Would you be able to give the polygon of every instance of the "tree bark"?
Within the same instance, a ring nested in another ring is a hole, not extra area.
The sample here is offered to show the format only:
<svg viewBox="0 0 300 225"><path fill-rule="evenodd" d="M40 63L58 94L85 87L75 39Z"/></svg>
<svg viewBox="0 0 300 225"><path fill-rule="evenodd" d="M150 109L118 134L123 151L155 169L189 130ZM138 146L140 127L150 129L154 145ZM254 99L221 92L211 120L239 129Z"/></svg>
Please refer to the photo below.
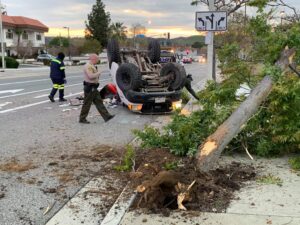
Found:
<svg viewBox="0 0 300 225"><path fill-rule="evenodd" d="M197 165L199 170L206 171L210 170L214 167L215 163L221 154L223 150L236 135L242 130L243 126L253 114L255 114L260 105L268 96L272 88L272 78L269 76L265 76L263 80L253 89L251 93L248 97L233 113L212 135L210 135L198 149L197 160ZM275 64L277 66L284 72L292 62L295 54L295 48L289 49L287 47L282 52L280 57Z"/></svg>
<svg viewBox="0 0 300 225"><path fill-rule="evenodd" d="M241 104L239 108L235 110L233 114L211 135L205 141L198 150L197 161L198 159L198 168L204 171L207 171L213 168L213 167L223 150L227 145L241 130L243 126L248 120L257 110L260 105L266 98L270 92L272 88L272 80L270 76L266 76L255 88L251 93L247 99Z"/></svg>

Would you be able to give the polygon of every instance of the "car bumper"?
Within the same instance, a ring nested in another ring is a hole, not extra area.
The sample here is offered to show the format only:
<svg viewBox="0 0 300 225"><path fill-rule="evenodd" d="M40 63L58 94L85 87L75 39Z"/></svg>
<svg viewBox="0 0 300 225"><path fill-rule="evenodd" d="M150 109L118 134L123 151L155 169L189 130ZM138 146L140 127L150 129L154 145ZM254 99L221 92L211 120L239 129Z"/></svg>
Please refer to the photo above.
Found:
<svg viewBox="0 0 300 225"><path fill-rule="evenodd" d="M128 91L126 94L126 98L130 103L131 101L132 105L128 105L128 107L131 111L143 113L147 114L150 113L167 113L171 112L175 109L177 109L181 107L181 91L167 92L166 92L144 93L132 91Z"/></svg>

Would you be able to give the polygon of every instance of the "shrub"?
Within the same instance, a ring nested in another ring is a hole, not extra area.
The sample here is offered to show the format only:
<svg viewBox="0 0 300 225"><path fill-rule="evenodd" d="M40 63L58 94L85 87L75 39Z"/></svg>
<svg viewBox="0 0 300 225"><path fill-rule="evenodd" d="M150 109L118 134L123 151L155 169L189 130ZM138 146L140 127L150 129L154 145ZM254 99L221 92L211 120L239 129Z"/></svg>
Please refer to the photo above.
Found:
<svg viewBox="0 0 300 225"><path fill-rule="evenodd" d="M289 158L289 163L292 168L292 169L300 171L300 157L295 157L290 159Z"/></svg>
<svg viewBox="0 0 300 225"><path fill-rule="evenodd" d="M19 62L15 59L11 57L5 57L5 60L6 68L18 68L19 66ZM2 68L2 61L0 58L0 65Z"/></svg>
<svg viewBox="0 0 300 225"><path fill-rule="evenodd" d="M132 170L134 165L135 156L135 152L133 147L131 145L127 145L126 147L126 151L123 159L121 165L115 166L114 168L115 170L123 172Z"/></svg>
<svg viewBox="0 0 300 225"><path fill-rule="evenodd" d="M182 101L183 104L187 104L190 99L190 97L187 91L187 90L184 89L181 93L181 97Z"/></svg>
<svg viewBox="0 0 300 225"><path fill-rule="evenodd" d="M51 60L49 59L43 59L43 65L48 66L50 66L51 62Z"/></svg>
<svg viewBox="0 0 300 225"><path fill-rule="evenodd" d="M290 152L300 152L300 78L291 72L282 73L278 67L274 66L274 62L287 43L290 48L296 47L299 52L300 34L299 29L297 24L286 32L278 30L265 29L267 27L266 21L259 17L251 21L249 31L252 39L257 40L257 44L255 48L251 48L250 56L259 60L257 64L240 59L238 54L242 48L240 44L235 42L226 44L218 53L220 62L219 66L222 72L224 80L222 83L208 82L205 90L199 93L201 110L193 113L188 117L178 114L174 115L171 123L166 126L161 134L156 130L148 128L143 132L136 132L136 134L147 146L158 147L168 147L170 151L177 155L189 155L194 154L197 150L197 146L203 142L208 136L214 132L217 128L241 103L245 99L237 99L235 93L241 84L246 83L252 88L266 75L271 75L273 79L273 88L267 99L262 104L254 115L244 124L243 129L231 142L227 149L230 150L244 150L245 146L251 153L265 157L274 156ZM253 72L255 67L262 64L263 61L264 67L261 71ZM296 61L300 56L296 55Z"/></svg>

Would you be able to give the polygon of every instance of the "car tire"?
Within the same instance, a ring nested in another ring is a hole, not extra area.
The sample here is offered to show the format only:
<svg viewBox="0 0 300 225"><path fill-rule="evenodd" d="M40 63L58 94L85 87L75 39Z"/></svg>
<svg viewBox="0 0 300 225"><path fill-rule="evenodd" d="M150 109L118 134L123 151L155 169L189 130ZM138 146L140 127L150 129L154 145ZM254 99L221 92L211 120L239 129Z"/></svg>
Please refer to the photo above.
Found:
<svg viewBox="0 0 300 225"><path fill-rule="evenodd" d="M131 90L135 91L139 89L141 85L141 79L142 77L139 68L135 65L131 63L125 63L120 65L116 73L116 81L118 86L121 90L125 92Z"/></svg>
<svg viewBox="0 0 300 225"><path fill-rule="evenodd" d="M169 90L179 90L183 88L185 83L186 76L186 72L184 67L181 65L177 63L166 63L162 68L160 74L160 76L166 76L170 74L171 73L173 73L174 76L173 77L170 81L169 86Z"/></svg>
<svg viewBox="0 0 300 225"><path fill-rule="evenodd" d="M122 62L121 61L120 50L118 41L114 39L112 39L108 42L107 49L107 55L108 59L109 67L111 70L111 66L113 62L118 63L118 64Z"/></svg>
<svg viewBox="0 0 300 225"><path fill-rule="evenodd" d="M156 40L151 40L148 46L148 54L149 58L152 63L156 63L160 61L160 52L161 54L160 46L159 42Z"/></svg>

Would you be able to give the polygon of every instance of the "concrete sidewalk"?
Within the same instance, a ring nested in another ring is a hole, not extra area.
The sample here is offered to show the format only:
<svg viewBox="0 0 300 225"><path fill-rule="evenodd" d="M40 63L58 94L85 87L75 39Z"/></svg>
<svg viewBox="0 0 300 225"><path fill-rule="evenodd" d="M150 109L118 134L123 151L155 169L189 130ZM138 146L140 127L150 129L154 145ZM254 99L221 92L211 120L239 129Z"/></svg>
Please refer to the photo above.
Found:
<svg viewBox="0 0 300 225"><path fill-rule="evenodd" d="M228 164L233 161L236 161L248 164L253 164L257 170L259 176L271 174L276 177L282 179L282 185L266 184L261 184L255 181L249 182L246 186L236 193L235 198L225 213L220 214L196 212L180 212L176 211L172 213L170 217L164 217L160 215L149 215L143 214L137 211L127 212L120 223L116 222L120 216L115 214L115 221L113 217L106 225L128 225L130 224L139 225L143 224L148 225L160 225L164 224L169 225L191 224L198 225L213 225L217 224L228 225L254 225L267 224L286 225L284 224L296 225L300 224L300 175L290 170L288 163L288 158L272 159L256 159L253 161L246 157L235 156L237 157L222 157L219 164ZM82 224L82 217L74 219L74 214L70 212L68 204L56 216L52 218L47 225L64 225L66 221L64 218L72 218L72 225ZM161 117L150 125L159 128L169 122L169 118L165 117ZM85 224L89 225L100 224L103 217L100 215L89 222L84 220ZM199 108L190 101L185 108L188 113ZM205 82L202 81L197 84L195 89L203 89ZM85 209L82 199L78 201L77 205ZM122 208L119 203L116 208ZM91 210L89 206L87 210Z"/></svg>
<svg viewBox="0 0 300 225"><path fill-rule="evenodd" d="M286 224L293 225L300 225L300 174L290 170L288 163L288 158L268 159L256 159L253 161L245 157L235 156L237 157L222 157L220 164L228 164L233 161L236 161L255 166L258 178L264 175L272 175L282 181L281 185L275 184L259 183L256 181L251 181L243 188L235 194L235 200L232 201L226 212L221 214L211 213L189 212L175 212L171 213L170 217L164 217L160 215L147 215L136 212L130 212L125 215L120 225L138 225L143 224L147 225L180 224L190 224L213 225L217 224L224 225L256 225L271 224L282 225Z"/></svg>
<svg viewBox="0 0 300 225"><path fill-rule="evenodd" d="M270 224L275 225L300 225L300 217L284 217L274 216L254 215L234 214L228 213L224 214L206 213L195 212L191 213L174 213L169 217L162 218L162 217L155 215L147 215L145 214L141 216L133 212L131 212L126 214L121 224L122 225L178 225L241 225L266 225Z"/></svg>

